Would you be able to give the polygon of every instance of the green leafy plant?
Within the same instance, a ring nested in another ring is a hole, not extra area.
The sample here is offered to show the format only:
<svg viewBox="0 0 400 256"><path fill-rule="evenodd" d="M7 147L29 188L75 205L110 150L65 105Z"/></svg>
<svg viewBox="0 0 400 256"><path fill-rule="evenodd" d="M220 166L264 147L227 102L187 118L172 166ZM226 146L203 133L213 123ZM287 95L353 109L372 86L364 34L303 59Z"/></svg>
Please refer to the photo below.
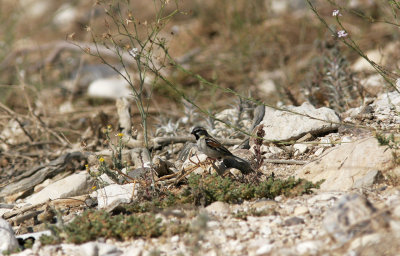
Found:
<svg viewBox="0 0 400 256"><path fill-rule="evenodd" d="M64 241L70 243L80 244L89 241L95 240L100 237L117 239L122 241L134 238L142 237L147 238L154 237L158 237L164 234L176 234L184 232L187 230L187 226L175 223L174 225L162 224L161 219L157 218L152 214L136 215L125 215L121 214L113 216L112 214L104 211L87 210L75 218L74 220L60 228L53 226L53 236L41 236L40 240L42 244L56 244Z"/></svg>
<svg viewBox="0 0 400 256"><path fill-rule="evenodd" d="M91 171L88 165L86 167L90 175L95 178L96 182L99 187L106 185L104 181L100 178L102 174L106 174L110 178L116 183L118 184L131 181L133 180L127 180L127 175L123 174L121 169L126 168L129 172L129 167L126 162L123 162L122 157L122 150L125 148L124 135L125 134L119 133L116 134L117 140L115 144L110 136L112 129L111 125L108 125L103 131L106 137L106 141L111 151L111 165L101 156L98 157L99 165L96 171Z"/></svg>
<svg viewBox="0 0 400 256"><path fill-rule="evenodd" d="M245 182L240 182L228 177L223 177L216 175L212 175L204 178L199 175L191 175L188 180L188 185L175 193L169 192L163 195L159 195L155 198L149 200L138 201L129 205L124 205L127 212L141 212L156 211L159 209L164 209L170 207L175 207L179 205L189 204L194 205L208 205L216 201L220 201L230 203L239 203L244 200L248 200L264 198L272 199L280 195L291 197L312 193L313 189L318 188L323 181L315 183L310 182L303 179L295 179L293 176L285 180L278 179L271 177L266 180L255 182L252 184Z"/></svg>
<svg viewBox="0 0 400 256"><path fill-rule="evenodd" d="M381 146L390 146L388 147L392 148L398 143L395 143L395 138L393 133L386 135L382 133L377 133L375 136Z"/></svg>
<svg viewBox="0 0 400 256"><path fill-rule="evenodd" d="M319 182L315 184L302 179L296 179L292 176L286 180L275 179L274 177L270 177L266 180L253 184L245 183L241 183L228 177L210 176L202 180L199 176L194 176L189 179L189 186L192 193L194 202L198 203L198 202L203 201L207 205L215 201L221 201L231 203L237 203L246 200L258 198L268 198L272 199L279 195L292 196L296 196L304 194L312 193L312 188L318 188L323 181Z"/></svg>

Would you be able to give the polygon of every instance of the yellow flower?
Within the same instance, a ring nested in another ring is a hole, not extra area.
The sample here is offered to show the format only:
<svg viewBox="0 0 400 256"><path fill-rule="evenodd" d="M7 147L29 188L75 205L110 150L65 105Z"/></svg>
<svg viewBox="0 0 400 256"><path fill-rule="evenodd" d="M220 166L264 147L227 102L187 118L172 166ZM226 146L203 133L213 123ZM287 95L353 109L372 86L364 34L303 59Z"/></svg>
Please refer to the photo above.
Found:
<svg viewBox="0 0 400 256"><path fill-rule="evenodd" d="M107 125L107 129L111 130L112 129L112 125Z"/></svg>
<svg viewBox="0 0 400 256"><path fill-rule="evenodd" d="M94 186L91 186L93 187L90 189L94 190L98 187Z"/></svg>
<svg viewBox="0 0 400 256"><path fill-rule="evenodd" d="M102 157L100 157L99 160L99 162L103 163L104 162L104 158Z"/></svg>
<svg viewBox="0 0 400 256"><path fill-rule="evenodd" d="M121 138L122 137L125 135L122 133L118 133L117 136Z"/></svg>

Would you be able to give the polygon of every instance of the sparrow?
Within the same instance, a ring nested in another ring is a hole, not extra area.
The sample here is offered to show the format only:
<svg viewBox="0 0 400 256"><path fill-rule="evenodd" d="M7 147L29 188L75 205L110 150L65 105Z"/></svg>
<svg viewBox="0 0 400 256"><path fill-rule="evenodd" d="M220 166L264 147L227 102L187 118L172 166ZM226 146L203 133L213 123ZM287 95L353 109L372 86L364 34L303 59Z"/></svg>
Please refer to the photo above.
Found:
<svg viewBox="0 0 400 256"><path fill-rule="evenodd" d="M197 146L199 150L205 154L210 158L215 159L223 159L229 157L236 157L226 148L217 140L208 134L208 132L202 127L196 126L198 127L193 128L192 132L191 132L195 137L197 142Z"/></svg>

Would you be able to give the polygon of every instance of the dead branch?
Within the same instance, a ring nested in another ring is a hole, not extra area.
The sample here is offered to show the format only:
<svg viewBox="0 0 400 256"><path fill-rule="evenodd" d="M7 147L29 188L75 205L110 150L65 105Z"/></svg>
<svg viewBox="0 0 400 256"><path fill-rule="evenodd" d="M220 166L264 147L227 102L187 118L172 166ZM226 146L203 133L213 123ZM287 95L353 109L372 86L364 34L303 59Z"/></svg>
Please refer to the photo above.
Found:
<svg viewBox="0 0 400 256"><path fill-rule="evenodd" d="M42 203L34 205L29 205L13 211L4 213L2 217L6 219L12 218L13 217L22 213L24 213L33 209L35 209L42 206L43 205L47 203L45 202Z"/></svg>
<svg viewBox="0 0 400 256"><path fill-rule="evenodd" d="M15 217L10 219L11 222L16 226L22 223L27 220L35 217L44 211L31 211Z"/></svg>
<svg viewBox="0 0 400 256"><path fill-rule="evenodd" d="M42 165L33 168L25 172L19 176L14 179L11 183L5 186L0 192L0 197L6 196L20 192L28 191L32 189L37 185L44 181L45 179L53 177L62 172L69 166L73 160L79 160L77 161L85 160L86 156L80 152L73 152L71 153L67 153L61 156L47 164Z"/></svg>

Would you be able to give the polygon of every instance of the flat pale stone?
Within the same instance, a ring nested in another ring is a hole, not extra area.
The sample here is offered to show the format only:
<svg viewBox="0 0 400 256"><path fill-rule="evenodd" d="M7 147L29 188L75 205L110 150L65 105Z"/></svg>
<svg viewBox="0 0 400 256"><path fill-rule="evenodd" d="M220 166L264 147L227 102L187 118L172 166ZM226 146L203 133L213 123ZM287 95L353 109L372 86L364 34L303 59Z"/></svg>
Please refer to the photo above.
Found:
<svg viewBox="0 0 400 256"><path fill-rule="evenodd" d="M109 78L101 78L94 81L89 85L88 90L88 96L98 98L102 98L115 99L123 97L130 97L132 94L132 92L129 85L126 81L119 77L113 77Z"/></svg>
<svg viewBox="0 0 400 256"><path fill-rule="evenodd" d="M305 153L307 151L308 147L308 145L307 144L303 144L299 143L300 144L294 144L293 147L294 149L298 150L298 153L301 154Z"/></svg>
<svg viewBox="0 0 400 256"><path fill-rule="evenodd" d="M294 213L295 216L303 215L309 212L308 207L307 207L303 205L301 206L299 206L295 208Z"/></svg>
<svg viewBox="0 0 400 256"><path fill-rule="evenodd" d="M205 208L207 212L214 214L223 215L228 214L230 211L229 204L223 202L217 201L215 202L214 202Z"/></svg>
<svg viewBox="0 0 400 256"><path fill-rule="evenodd" d="M84 172L76 173L69 176L63 179L57 181L47 186L38 192L26 199L26 203L33 204L31 205L39 204L45 202L50 199L51 200L62 198L71 197L83 194L87 192L90 188L92 184L90 175L85 171Z"/></svg>
<svg viewBox="0 0 400 256"><path fill-rule="evenodd" d="M259 125L255 128L253 132L257 131L259 126L261 125L263 125L263 129L265 133L264 139L272 141L276 140L285 141L292 140L300 138L308 133L315 135L337 130L340 119L336 114L334 110L324 107L318 109L306 102L298 107L290 106L285 108L289 111L278 110L270 107L265 107L265 114L264 118ZM250 146L254 146L254 140L250 140Z"/></svg>
<svg viewBox="0 0 400 256"><path fill-rule="evenodd" d="M98 202L98 209L110 208L111 207L116 206L121 203L129 203L136 198L137 194L137 190L134 186L134 184L128 184L123 185L113 184L100 189L90 194L95 197L97 196ZM136 184L136 187L140 185Z"/></svg>
<svg viewBox="0 0 400 256"><path fill-rule="evenodd" d="M374 170L379 170L383 173L388 170L394 167L392 152L384 146L380 146L376 139L377 138L369 137L355 142L341 145L328 150L317 160L309 163L295 173L296 178L303 178L310 181L315 182L325 179L325 182L321 186L321 190L326 191L345 191L353 187L355 181L366 176L367 173Z"/></svg>
<svg viewBox="0 0 400 256"><path fill-rule="evenodd" d="M13 230L10 224L5 220L1 218L0 219L0 255L2 255L1 252L6 251L12 251L18 248L18 243Z"/></svg>

